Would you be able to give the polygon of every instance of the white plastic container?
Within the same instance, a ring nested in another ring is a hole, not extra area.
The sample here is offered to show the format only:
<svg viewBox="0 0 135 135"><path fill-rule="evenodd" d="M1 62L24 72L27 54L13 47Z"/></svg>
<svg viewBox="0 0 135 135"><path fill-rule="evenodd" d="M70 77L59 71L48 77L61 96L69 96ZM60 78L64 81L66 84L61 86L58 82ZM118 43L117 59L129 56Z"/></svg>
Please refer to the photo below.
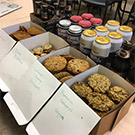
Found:
<svg viewBox="0 0 135 135"><path fill-rule="evenodd" d="M66 40L67 36L67 31L70 25L71 25L71 21L67 20L63 19L65 20L60 20L58 24L57 25L57 34L61 37Z"/></svg>
<svg viewBox="0 0 135 135"><path fill-rule="evenodd" d="M94 40L90 55L93 60L97 63L105 65L103 64L105 64L105 60L109 55L111 47L111 42L109 38L101 36L97 36L99 37L96 37L95 42Z"/></svg>
<svg viewBox="0 0 135 135"><path fill-rule="evenodd" d="M132 37L133 33L133 29L132 28L128 26L122 25L122 27L121 25L117 31L118 32L122 34L123 36L123 43L125 40L129 40L130 41Z"/></svg>
<svg viewBox="0 0 135 135"><path fill-rule="evenodd" d="M79 49L80 42L80 38L82 30L82 28L80 26L76 25L71 25L68 30L67 33L68 33L67 37L67 41L71 46L76 48Z"/></svg>
<svg viewBox="0 0 135 135"><path fill-rule="evenodd" d="M121 34L117 32L109 32L108 35L108 37L111 41L111 48L110 53L113 53L118 51L122 45L123 41L123 37L122 34Z"/></svg>
<svg viewBox="0 0 135 135"><path fill-rule="evenodd" d="M81 36L80 43L80 51L85 54L88 55L89 55L91 50L92 44L96 37L97 37L97 33L93 30L84 30Z"/></svg>
<svg viewBox="0 0 135 135"><path fill-rule="evenodd" d="M95 28L96 33L97 31L97 36L107 36L109 32L109 28L105 26L98 26L96 27Z"/></svg>
<svg viewBox="0 0 135 135"><path fill-rule="evenodd" d="M115 31L117 31L118 27L119 29L120 24L121 23L115 20L108 20L105 26L108 27L110 32Z"/></svg>

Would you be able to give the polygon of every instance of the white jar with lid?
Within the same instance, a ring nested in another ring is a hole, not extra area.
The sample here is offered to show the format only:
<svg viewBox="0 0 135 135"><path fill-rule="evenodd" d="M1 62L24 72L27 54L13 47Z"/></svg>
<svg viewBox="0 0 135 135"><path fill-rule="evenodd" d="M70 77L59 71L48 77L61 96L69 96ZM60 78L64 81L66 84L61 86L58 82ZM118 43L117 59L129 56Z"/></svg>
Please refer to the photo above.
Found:
<svg viewBox="0 0 135 135"><path fill-rule="evenodd" d="M67 37L67 41L71 46L76 48L79 49L80 42L80 38L82 30L82 28L80 26L76 25L71 25L69 28L67 33L68 33Z"/></svg>
<svg viewBox="0 0 135 135"><path fill-rule="evenodd" d="M105 57L106 59L109 55L111 47L111 42L109 38L101 36L97 36L99 37L96 37L95 42L94 40L90 55L93 60L98 63L103 64L104 64Z"/></svg>
<svg viewBox="0 0 135 135"><path fill-rule="evenodd" d="M122 45L123 42L123 38L122 34L121 34L117 32L109 32L108 35L108 37L111 41L111 46L110 53L114 53L118 51Z"/></svg>
<svg viewBox="0 0 135 135"><path fill-rule="evenodd" d="M132 28L128 26L122 25L122 27L121 25L117 31L118 32L122 34L123 36L123 43L125 40L129 40L130 41L132 37L133 33L133 29Z"/></svg>
<svg viewBox="0 0 135 135"><path fill-rule="evenodd" d="M63 19L65 20L60 20L58 24L57 25L57 34L61 37L66 40L67 36L67 31L70 25L71 25L71 21L67 20Z"/></svg>
<svg viewBox="0 0 135 135"><path fill-rule="evenodd" d="M109 28L105 26L96 26L95 29L96 33L97 31L97 36L107 36L109 32Z"/></svg>
<svg viewBox="0 0 135 135"><path fill-rule="evenodd" d="M119 29L120 24L121 23L115 20L108 20L105 26L108 27L110 32L113 31L117 31L118 27Z"/></svg>
<svg viewBox="0 0 135 135"><path fill-rule="evenodd" d="M96 37L97 37L97 33L93 30L89 30L91 29L87 30L84 30L81 36L80 43L80 51L85 54L88 55L89 55L91 50L92 44Z"/></svg>

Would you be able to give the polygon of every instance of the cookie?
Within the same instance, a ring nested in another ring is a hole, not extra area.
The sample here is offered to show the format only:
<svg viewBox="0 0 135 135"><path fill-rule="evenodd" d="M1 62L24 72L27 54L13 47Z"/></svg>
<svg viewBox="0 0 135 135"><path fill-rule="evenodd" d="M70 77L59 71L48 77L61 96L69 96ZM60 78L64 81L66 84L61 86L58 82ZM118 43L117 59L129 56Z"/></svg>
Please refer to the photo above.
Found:
<svg viewBox="0 0 135 135"><path fill-rule="evenodd" d="M58 56L53 56L48 58L44 61L44 65L49 71L53 73L56 72L60 72L61 71L66 67L67 63L66 59L64 57Z"/></svg>
<svg viewBox="0 0 135 135"><path fill-rule="evenodd" d="M73 59L69 61L67 66L67 70L72 73L74 74L78 74L85 71L86 70L90 68L90 67L89 63L85 60L81 59Z"/></svg>
<svg viewBox="0 0 135 135"><path fill-rule="evenodd" d="M55 51L54 49L49 52L52 53L56 51L56 49Z"/></svg>
<svg viewBox="0 0 135 135"><path fill-rule="evenodd" d="M37 58L38 59L41 57L39 55L35 55Z"/></svg>
<svg viewBox="0 0 135 135"><path fill-rule="evenodd" d="M111 102L111 98L110 100L108 96L107 98L107 95L94 92L90 93L87 97L87 99L89 103L88 105L92 108L99 111L104 112L108 111L113 108L115 104L114 104L112 100Z"/></svg>
<svg viewBox="0 0 135 135"><path fill-rule="evenodd" d="M60 56L64 57L67 61L71 61L70 60L75 58L75 57L69 54L64 54L60 55Z"/></svg>
<svg viewBox="0 0 135 135"><path fill-rule="evenodd" d="M46 44L42 46L43 49L45 53L50 53L52 49L52 45L50 44Z"/></svg>
<svg viewBox="0 0 135 135"><path fill-rule="evenodd" d="M119 103L128 97L128 92L124 89L118 86L115 86L111 88L107 91L107 95L116 103Z"/></svg>
<svg viewBox="0 0 135 135"><path fill-rule="evenodd" d="M40 57L46 56L47 54L48 53L44 53L40 54Z"/></svg>
<svg viewBox="0 0 135 135"><path fill-rule="evenodd" d="M34 51L32 50L29 51L33 54L34 54Z"/></svg>
<svg viewBox="0 0 135 135"><path fill-rule="evenodd" d="M61 72L53 75L59 80L62 79L62 78L67 76L71 76L71 74L67 72Z"/></svg>
<svg viewBox="0 0 135 135"><path fill-rule="evenodd" d="M34 53L35 54L39 55L43 53L43 49L41 47L37 47L33 49Z"/></svg>
<svg viewBox="0 0 135 135"><path fill-rule="evenodd" d="M60 83L61 81L62 83L73 77L71 74L70 76L62 77L64 78L60 79Z"/></svg>
<svg viewBox="0 0 135 135"><path fill-rule="evenodd" d="M15 39L19 41L20 40L22 40L30 37L32 36L28 33L24 31L19 30L13 33L12 34L12 35Z"/></svg>
<svg viewBox="0 0 135 135"><path fill-rule="evenodd" d="M40 30L34 27L29 27L31 28L27 29L27 32L31 35L33 36L44 33Z"/></svg>
<svg viewBox="0 0 135 135"><path fill-rule="evenodd" d="M102 117L108 112L103 112L95 110L93 111L95 112L101 117Z"/></svg>
<svg viewBox="0 0 135 135"><path fill-rule="evenodd" d="M80 82L75 82L72 86L72 90L78 95L81 97L88 97L86 96L92 92L92 89L84 82L82 82L78 81Z"/></svg>
<svg viewBox="0 0 135 135"><path fill-rule="evenodd" d="M93 75L88 78L88 82L89 86L93 88L94 92L105 93L108 89L109 91L109 88L111 84L111 81L105 76L97 73Z"/></svg>

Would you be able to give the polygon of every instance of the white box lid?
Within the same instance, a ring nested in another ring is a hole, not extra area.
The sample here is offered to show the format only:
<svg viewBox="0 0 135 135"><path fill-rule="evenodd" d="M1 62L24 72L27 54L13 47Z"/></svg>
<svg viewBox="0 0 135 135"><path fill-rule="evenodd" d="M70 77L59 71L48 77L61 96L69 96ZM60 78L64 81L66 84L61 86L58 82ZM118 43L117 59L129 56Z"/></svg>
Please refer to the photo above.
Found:
<svg viewBox="0 0 135 135"><path fill-rule="evenodd" d="M88 135L89 133L94 127L98 122L100 119L100 117L89 107L65 84L63 84L58 90L54 96L32 121L27 127L26 130L29 135L39 135L45 135L43 134L52 135Z"/></svg>

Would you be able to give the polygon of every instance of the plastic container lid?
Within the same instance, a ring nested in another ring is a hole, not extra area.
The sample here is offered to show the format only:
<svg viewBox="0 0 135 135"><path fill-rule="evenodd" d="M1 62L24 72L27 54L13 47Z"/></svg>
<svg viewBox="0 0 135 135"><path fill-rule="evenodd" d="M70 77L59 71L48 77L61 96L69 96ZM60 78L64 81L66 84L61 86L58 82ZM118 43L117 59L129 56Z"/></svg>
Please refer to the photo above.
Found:
<svg viewBox="0 0 135 135"><path fill-rule="evenodd" d="M76 25L72 25L69 27L69 31L72 33L81 33L82 29L80 26Z"/></svg>
<svg viewBox="0 0 135 135"><path fill-rule="evenodd" d="M67 27L71 25L71 21L69 20L60 20L59 23L61 26Z"/></svg>
<svg viewBox="0 0 135 135"><path fill-rule="evenodd" d="M108 37L109 37L113 39L120 39L124 36L123 35L117 32L110 32L108 33Z"/></svg>
<svg viewBox="0 0 135 135"><path fill-rule="evenodd" d="M101 36L97 36L99 37L96 37L95 41L100 44L102 45L109 44L111 42L109 38L107 37Z"/></svg>
<svg viewBox="0 0 135 135"><path fill-rule="evenodd" d="M78 24L80 24L78 25L84 28L87 28L91 26L91 25L90 21L84 20L80 21L79 22Z"/></svg>
<svg viewBox="0 0 135 135"><path fill-rule="evenodd" d="M86 13L84 13L81 15L83 19L85 19L89 20L94 17L92 14Z"/></svg>
<svg viewBox="0 0 135 135"><path fill-rule="evenodd" d="M102 22L103 22L101 18L91 18L90 21L92 24L102 24Z"/></svg>
<svg viewBox="0 0 135 135"><path fill-rule="evenodd" d="M112 26L116 26L120 25L120 22L119 22L115 20L108 20L107 23L108 24Z"/></svg>
<svg viewBox="0 0 135 135"><path fill-rule="evenodd" d="M70 19L70 20L74 22L78 22L82 20L82 17L81 16L73 15L75 16L71 16Z"/></svg>
<svg viewBox="0 0 135 135"><path fill-rule="evenodd" d="M97 32L93 30L88 29L83 31L83 35L87 36L88 37L93 37L97 35Z"/></svg>
<svg viewBox="0 0 135 135"><path fill-rule="evenodd" d="M124 32L130 32L134 30L129 26L128 26L123 25L119 27L119 31L120 30Z"/></svg>
<svg viewBox="0 0 135 135"><path fill-rule="evenodd" d="M105 32L109 31L109 28L105 26L96 26L96 28L95 29L100 32Z"/></svg>

